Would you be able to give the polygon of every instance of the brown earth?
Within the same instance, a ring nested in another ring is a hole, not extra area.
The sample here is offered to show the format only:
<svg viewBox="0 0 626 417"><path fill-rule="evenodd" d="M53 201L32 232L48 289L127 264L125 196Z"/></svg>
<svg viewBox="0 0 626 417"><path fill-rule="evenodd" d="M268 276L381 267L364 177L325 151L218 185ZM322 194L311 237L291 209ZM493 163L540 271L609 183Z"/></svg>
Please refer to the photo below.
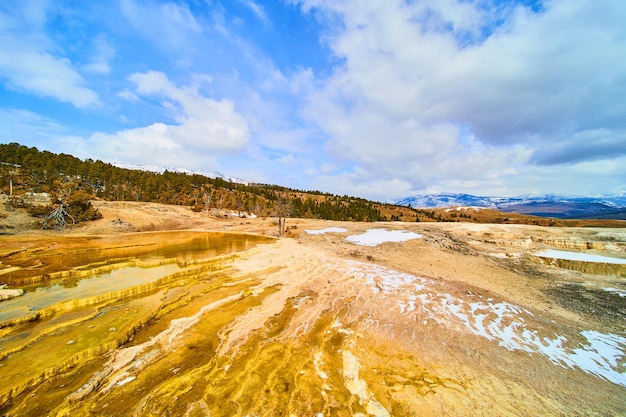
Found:
<svg viewBox="0 0 626 417"><path fill-rule="evenodd" d="M287 219L288 236L235 255L218 271L205 267L141 292L115 295L116 299L89 301L37 321L0 327L0 335L7 340L36 325L46 328L7 356L0 351L0 375L17 381L0 392L0 412L9 415L187 415L265 415L436 416L442 415L525 416L548 415L626 415L625 369L626 299L604 288L626 291L625 275L596 273L586 265L571 264L567 270L539 260L531 254L546 247L626 258L626 233L624 229L574 228L458 223L360 223ZM210 217L183 207L127 202L94 202L104 218L62 231L31 230L28 218L13 211L0 220L5 236L0 237L0 283L12 284L21 272L8 266L15 253L23 250L35 259L51 247L60 252L83 245L98 245L102 236L128 236L129 241L149 241L157 230L184 230L228 232L276 236L276 219ZM564 336L569 353L585 342L582 331L613 335L622 354L613 367L613 381L567 364L565 358L551 359L524 345L516 347L493 334L520 330L519 324L545 342ZM133 331L44 365L35 378L21 375L10 368L42 349L48 338L78 333L86 330L70 327L98 323L98 313L113 308L138 312ZM369 247L346 242L345 237L376 228L421 233L424 238ZM347 232L316 235L305 232L330 227L346 228ZM481 336L481 324L495 326L490 338ZM481 313L484 321L466 326L467 317ZM488 305L507 310L500 322Z"/></svg>

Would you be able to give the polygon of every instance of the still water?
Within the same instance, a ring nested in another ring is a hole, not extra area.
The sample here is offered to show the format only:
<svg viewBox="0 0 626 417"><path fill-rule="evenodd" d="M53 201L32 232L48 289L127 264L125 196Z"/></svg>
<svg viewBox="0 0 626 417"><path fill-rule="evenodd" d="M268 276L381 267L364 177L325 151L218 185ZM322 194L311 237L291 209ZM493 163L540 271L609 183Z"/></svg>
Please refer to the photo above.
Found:
<svg viewBox="0 0 626 417"><path fill-rule="evenodd" d="M41 276L75 269L92 267L99 263L112 264L133 259L145 261L157 259L177 258L183 261L216 256L227 253L246 250L257 244L271 242L269 237L231 233L203 232L178 232L139 233L112 237L66 237L19 239L4 239L0 241L0 281L9 284L25 281L34 276Z"/></svg>
<svg viewBox="0 0 626 417"><path fill-rule="evenodd" d="M249 249L259 243L268 243L270 238L241 234L190 232L167 232L162 233L135 234L109 238L71 238L54 241L32 241L20 242L25 249L2 259L0 281L18 287L20 282L36 282L22 287L26 289L25 295L0 303L0 323L25 316L58 303L102 295L153 282L184 269L185 262L208 258Z"/></svg>

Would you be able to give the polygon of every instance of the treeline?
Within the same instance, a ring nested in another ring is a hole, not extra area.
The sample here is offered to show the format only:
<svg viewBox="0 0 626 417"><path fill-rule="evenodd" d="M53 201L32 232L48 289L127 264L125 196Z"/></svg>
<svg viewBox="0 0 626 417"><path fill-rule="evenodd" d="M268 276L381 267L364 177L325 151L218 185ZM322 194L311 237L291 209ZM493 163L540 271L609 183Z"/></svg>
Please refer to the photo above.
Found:
<svg viewBox="0 0 626 417"><path fill-rule="evenodd" d="M297 197L291 199L292 212L294 217L307 218L317 218L329 220L367 221L376 221L387 220L386 218L376 206L376 204L364 199L352 198L345 196L341 197L337 196L327 196L324 200L320 201L315 198L308 198L304 199Z"/></svg>
<svg viewBox="0 0 626 417"><path fill-rule="evenodd" d="M442 213L438 214L433 210L430 211L422 209L417 209L416 212L420 215L437 222L454 222L457 217L464 219L471 220L476 220L471 215L463 213L454 212L450 212L447 216L443 216Z"/></svg>
<svg viewBox="0 0 626 417"><path fill-rule="evenodd" d="M296 217L335 220L372 221L388 220L380 211L381 205L364 199L318 192L294 190L275 185L259 184L242 184L230 182L223 179L168 171L159 173L122 168L97 160L81 160L69 154L57 154L14 143L0 144L0 191L5 194L48 193L55 199L63 199L78 191L92 198L114 201L138 201L191 206L196 211L207 210L218 213L223 209L252 213L258 216L274 216L278 201L289 203L289 215Z"/></svg>

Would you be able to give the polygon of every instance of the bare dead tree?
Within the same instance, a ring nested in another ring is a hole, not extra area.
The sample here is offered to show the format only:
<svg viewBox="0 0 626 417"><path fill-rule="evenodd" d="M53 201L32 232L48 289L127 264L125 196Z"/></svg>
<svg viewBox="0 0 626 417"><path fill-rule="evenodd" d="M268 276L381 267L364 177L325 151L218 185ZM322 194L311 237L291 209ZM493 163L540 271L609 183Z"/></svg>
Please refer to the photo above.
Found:
<svg viewBox="0 0 626 417"><path fill-rule="evenodd" d="M219 215L221 211L224 206L226 199L224 193L219 190L216 190L215 194L216 194L214 198L213 199L215 207L214 215L217 216Z"/></svg>
<svg viewBox="0 0 626 417"><path fill-rule="evenodd" d="M61 205L53 210L46 218L43 223L43 228L46 229L49 227L48 222L51 221L55 222L56 227L63 228L67 226L67 218L71 219L73 225L77 222L75 220L65 209L65 204L61 202Z"/></svg>
<svg viewBox="0 0 626 417"><path fill-rule="evenodd" d="M14 177L17 177L19 183L20 171L18 165L2 162L0 166L3 175L9 184L9 193L8 197L5 201L5 207L7 211L12 211L14 208L14 203L16 199L14 195Z"/></svg>
<svg viewBox="0 0 626 417"><path fill-rule="evenodd" d="M261 208L258 202L253 202L255 203L249 202L248 207L248 209L247 209L250 214L254 216L259 216L261 212Z"/></svg>
<svg viewBox="0 0 626 417"><path fill-rule="evenodd" d="M278 218L278 237L284 237L285 231L285 224L286 218L290 216L293 211L291 203L289 199L281 195L279 195L276 201L275 210L276 217Z"/></svg>
<svg viewBox="0 0 626 417"><path fill-rule="evenodd" d="M143 195L143 189L140 187L142 186L133 186L131 189L131 193L134 197L137 202L138 202L142 199Z"/></svg>
<svg viewBox="0 0 626 417"><path fill-rule="evenodd" d="M209 216L210 210L210 205L212 197L211 194L210 190L206 190L204 194L203 202L204 208L204 212L206 216Z"/></svg>
<svg viewBox="0 0 626 417"><path fill-rule="evenodd" d="M242 211L244 208L244 198L242 194L238 193L235 198L235 206L238 212L238 217L241 218L242 216Z"/></svg>

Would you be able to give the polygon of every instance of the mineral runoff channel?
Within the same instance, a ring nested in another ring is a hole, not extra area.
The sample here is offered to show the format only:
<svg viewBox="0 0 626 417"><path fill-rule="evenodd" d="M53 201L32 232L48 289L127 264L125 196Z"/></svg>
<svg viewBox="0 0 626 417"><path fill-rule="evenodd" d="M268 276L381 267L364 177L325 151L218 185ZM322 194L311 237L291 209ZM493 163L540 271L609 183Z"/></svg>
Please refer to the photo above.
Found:
<svg viewBox="0 0 626 417"><path fill-rule="evenodd" d="M237 253L259 244L272 242L271 238L243 234L170 232L128 235L110 238L73 238L38 239L3 242L1 279L13 287L19 287L24 293L0 303L0 404L8 415L26 415L39 416L65 412L54 408L68 398L85 397L90 388L82 386L90 379L89 373L98 369L118 348L151 339L174 319L197 313L198 305L217 303L250 304L246 295L258 280L249 278L233 280L230 265ZM29 392L25 404L17 400ZM113 386L121 385L116 376L109 376L115 379Z"/></svg>
<svg viewBox="0 0 626 417"><path fill-rule="evenodd" d="M276 240L255 235L193 232L162 232L104 238L86 237L0 241L1 277L10 287L23 289L25 293L0 303L0 414L10 416L394 416L482 415L523 416L552 415L626 415L625 333L604 331L539 311L532 311L501 297L432 278L422 277L364 260L349 259L337 252L312 248L295 239ZM344 229L330 229L338 238L311 231L311 236L326 245L341 239L344 245L362 244L378 256L379 230L348 240ZM394 232L390 248L408 248L412 251L427 250L422 236ZM477 260L466 256L469 268Z"/></svg>

